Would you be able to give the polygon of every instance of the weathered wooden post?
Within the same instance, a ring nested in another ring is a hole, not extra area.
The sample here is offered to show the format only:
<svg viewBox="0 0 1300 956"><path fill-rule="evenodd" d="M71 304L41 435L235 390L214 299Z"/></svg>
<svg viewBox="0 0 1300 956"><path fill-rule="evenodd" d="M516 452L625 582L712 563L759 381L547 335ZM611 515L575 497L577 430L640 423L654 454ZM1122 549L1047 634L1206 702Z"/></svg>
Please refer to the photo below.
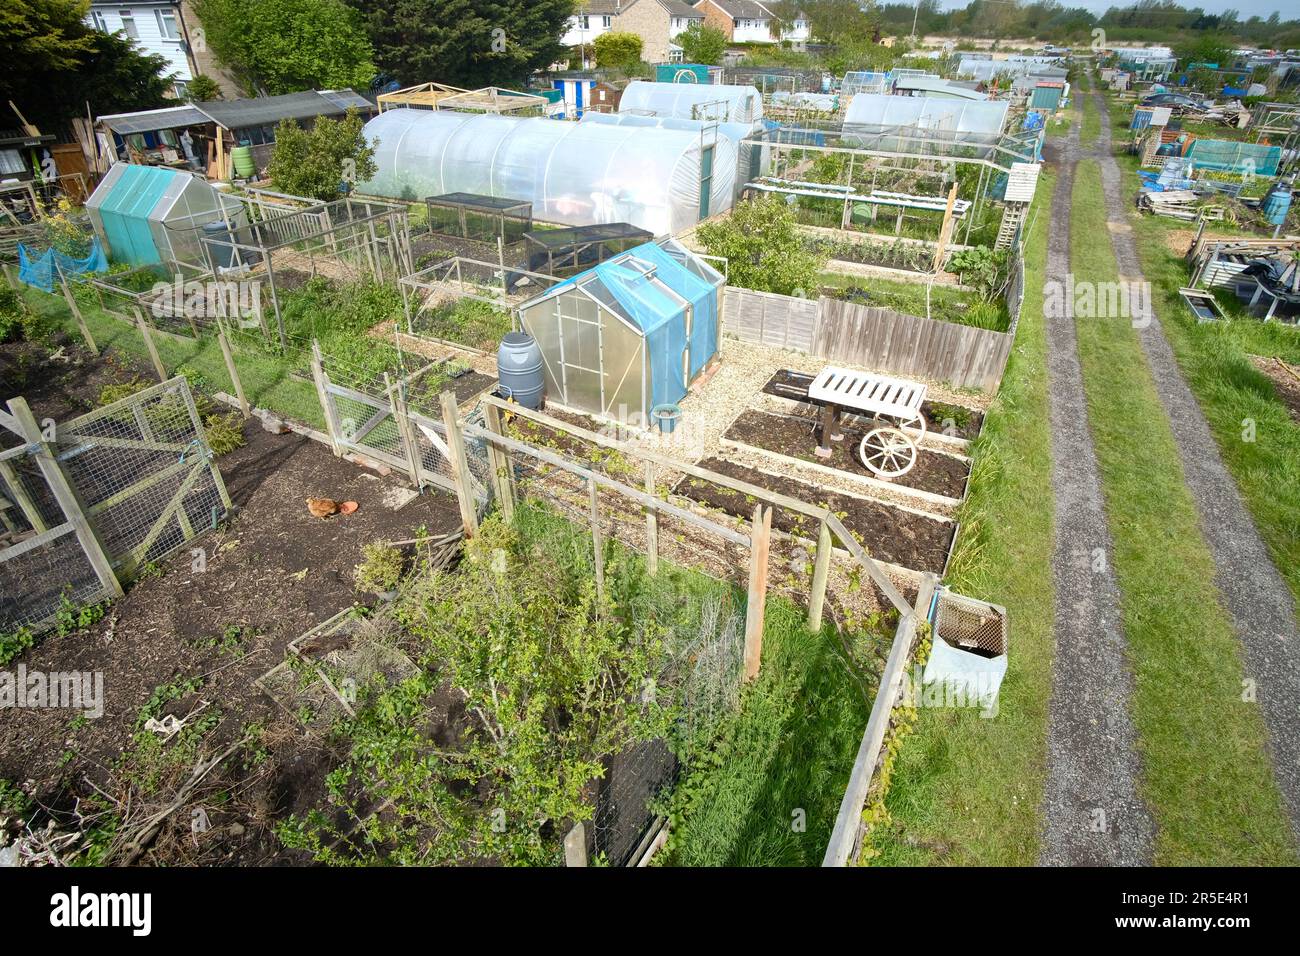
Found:
<svg viewBox="0 0 1300 956"><path fill-rule="evenodd" d="M102 585L114 596L119 597L125 592L113 569L109 557L86 517L82 504L50 444L45 439L25 399L19 397L9 401L8 406L25 439L36 447L36 461L58 504L71 525L85 554Z"/></svg>
<svg viewBox="0 0 1300 956"><path fill-rule="evenodd" d="M744 681L749 682L757 676L760 669L768 574L768 565L772 516L772 506L764 506L761 502L755 506L751 532L750 568L747 600L744 657Z"/></svg>
<svg viewBox="0 0 1300 956"><path fill-rule="evenodd" d="M218 316L217 323L218 339L227 371L230 378L238 400L243 418L247 420L251 415L251 408L246 396L229 341L222 320Z"/></svg>
<svg viewBox="0 0 1300 956"><path fill-rule="evenodd" d="M492 441L488 441L487 446L489 461L493 479L493 488L503 516L508 521L513 519L516 500L516 491L512 464L508 452ZM486 429L496 436L502 436L502 426L500 410L495 404L483 403Z"/></svg>
<svg viewBox="0 0 1300 956"><path fill-rule="evenodd" d="M653 507L646 507L647 545L646 549L648 573L652 576L656 576L658 569L658 537L657 510ZM652 462L647 460L645 466L645 490L648 495L656 496Z"/></svg>
<svg viewBox="0 0 1300 956"><path fill-rule="evenodd" d="M468 464L467 451L458 416L458 408L454 392L444 390L440 399L452 474L455 481L458 501L466 537L471 537L479 531L475 499Z"/></svg>
<svg viewBox="0 0 1300 956"><path fill-rule="evenodd" d="M589 477L588 482L590 505L590 520L593 543L595 577L598 600L603 601L604 593L604 569L603 540L601 531L598 498L598 488L594 477Z"/></svg>
<svg viewBox="0 0 1300 956"><path fill-rule="evenodd" d="M58 273L64 299L76 321L80 332L87 346L93 354L99 355L100 351L93 338L78 304L70 288L62 269L57 267Z"/></svg>
<svg viewBox="0 0 1300 956"><path fill-rule="evenodd" d="M160 382L165 382L168 378L166 369L161 359L151 333L149 325L138 305L133 305L132 307L136 320L137 326L144 341Z"/></svg>
<svg viewBox="0 0 1300 956"><path fill-rule="evenodd" d="M385 393L388 397L390 408L405 454L411 478L419 491L423 491L422 463L412 427L409 419L402 389L402 381L393 384L390 373L384 372Z"/></svg>
<svg viewBox="0 0 1300 956"><path fill-rule="evenodd" d="M339 458L343 452L340 436L340 432L332 399L328 390L328 379L324 370L322 356L318 340L313 339L311 365L317 396L321 406L334 455Z"/></svg>
<svg viewBox="0 0 1300 956"><path fill-rule="evenodd" d="M809 598L808 617L808 628L815 633L821 630L830 562L833 548L831 531L827 522L824 518L820 523L818 540Z"/></svg>
<svg viewBox="0 0 1300 956"><path fill-rule="evenodd" d="M585 833L585 825L579 821L566 835L564 841L565 863L566 867L588 867Z"/></svg>

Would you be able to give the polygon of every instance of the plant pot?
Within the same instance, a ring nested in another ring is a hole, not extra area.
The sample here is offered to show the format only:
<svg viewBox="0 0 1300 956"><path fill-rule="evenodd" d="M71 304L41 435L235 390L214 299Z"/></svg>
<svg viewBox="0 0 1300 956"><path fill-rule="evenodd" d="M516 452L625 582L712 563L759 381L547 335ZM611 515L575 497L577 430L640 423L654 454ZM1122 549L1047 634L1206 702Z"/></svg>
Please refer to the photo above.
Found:
<svg viewBox="0 0 1300 956"><path fill-rule="evenodd" d="M682 410L676 404L661 404L652 408L651 415L652 420L661 433L670 433L674 431L682 416Z"/></svg>

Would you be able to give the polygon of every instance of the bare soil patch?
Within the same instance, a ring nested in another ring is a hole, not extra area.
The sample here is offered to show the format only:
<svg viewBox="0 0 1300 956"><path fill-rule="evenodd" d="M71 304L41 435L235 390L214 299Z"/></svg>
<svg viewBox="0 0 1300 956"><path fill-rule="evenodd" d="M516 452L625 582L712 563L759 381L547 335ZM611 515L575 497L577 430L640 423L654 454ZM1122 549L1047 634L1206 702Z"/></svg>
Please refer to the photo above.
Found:
<svg viewBox="0 0 1300 956"><path fill-rule="evenodd" d="M876 501L823 490L784 476L779 476L717 458L708 458L698 463L700 467L802 500L823 504L840 515L849 530L860 535L863 545L872 557L917 571L943 572L955 528L953 523L909 512ZM676 483L674 493L741 518L752 517L754 505L741 493L687 477ZM782 509L775 509L774 526L787 533L816 540L817 529L809 519Z"/></svg>
<svg viewBox="0 0 1300 956"><path fill-rule="evenodd" d="M1287 407L1293 419L1300 423L1300 367L1293 366L1279 358L1253 355L1248 355L1249 360L1256 368L1273 382L1279 398Z"/></svg>
<svg viewBox="0 0 1300 956"><path fill-rule="evenodd" d="M885 479L868 470L857 456L857 450L866 430L846 423L841 424L843 439L829 442L831 457L822 459L814 453L821 440L821 422L757 411L743 412L725 434L725 438L792 458L834 468L852 475L874 479L956 499L963 498L969 473L969 463L959 458L921 448L917 450L916 464L909 472L897 478Z"/></svg>

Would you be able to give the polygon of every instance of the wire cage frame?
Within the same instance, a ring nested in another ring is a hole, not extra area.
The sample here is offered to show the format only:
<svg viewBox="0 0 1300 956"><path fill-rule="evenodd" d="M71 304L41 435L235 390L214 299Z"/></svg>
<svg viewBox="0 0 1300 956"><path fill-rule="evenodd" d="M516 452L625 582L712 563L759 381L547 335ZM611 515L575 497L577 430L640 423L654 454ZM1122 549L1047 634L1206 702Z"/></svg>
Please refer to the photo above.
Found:
<svg viewBox="0 0 1300 956"><path fill-rule="evenodd" d="M395 281L412 272L409 209L404 205L349 197L285 212L202 236L206 269L216 278L234 278L259 281L260 310L274 319L281 348L288 348L281 297L291 287L319 277L344 284L368 278L380 283Z"/></svg>
<svg viewBox="0 0 1300 956"><path fill-rule="evenodd" d="M505 245L512 245L521 241L533 227L533 210L531 202L461 192L426 197L427 233L495 244L498 239Z"/></svg>
<svg viewBox="0 0 1300 956"><path fill-rule="evenodd" d="M524 234L526 262L529 269L559 277L571 276L654 239L653 233L625 222L531 231Z"/></svg>

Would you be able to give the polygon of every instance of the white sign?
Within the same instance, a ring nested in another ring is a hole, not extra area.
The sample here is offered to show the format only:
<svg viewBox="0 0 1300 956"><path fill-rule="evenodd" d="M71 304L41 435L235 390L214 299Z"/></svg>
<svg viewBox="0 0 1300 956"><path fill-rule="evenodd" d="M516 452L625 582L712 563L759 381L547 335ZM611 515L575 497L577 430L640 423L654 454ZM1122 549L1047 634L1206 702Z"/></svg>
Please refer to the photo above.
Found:
<svg viewBox="0 0 1300 956"><path fill-rule="evenodd" d="M1042 164L1017 162L1012 164L1009 172L1008 181L1004 197L1006 202L1029 202L1033 199Z"/></svg>

